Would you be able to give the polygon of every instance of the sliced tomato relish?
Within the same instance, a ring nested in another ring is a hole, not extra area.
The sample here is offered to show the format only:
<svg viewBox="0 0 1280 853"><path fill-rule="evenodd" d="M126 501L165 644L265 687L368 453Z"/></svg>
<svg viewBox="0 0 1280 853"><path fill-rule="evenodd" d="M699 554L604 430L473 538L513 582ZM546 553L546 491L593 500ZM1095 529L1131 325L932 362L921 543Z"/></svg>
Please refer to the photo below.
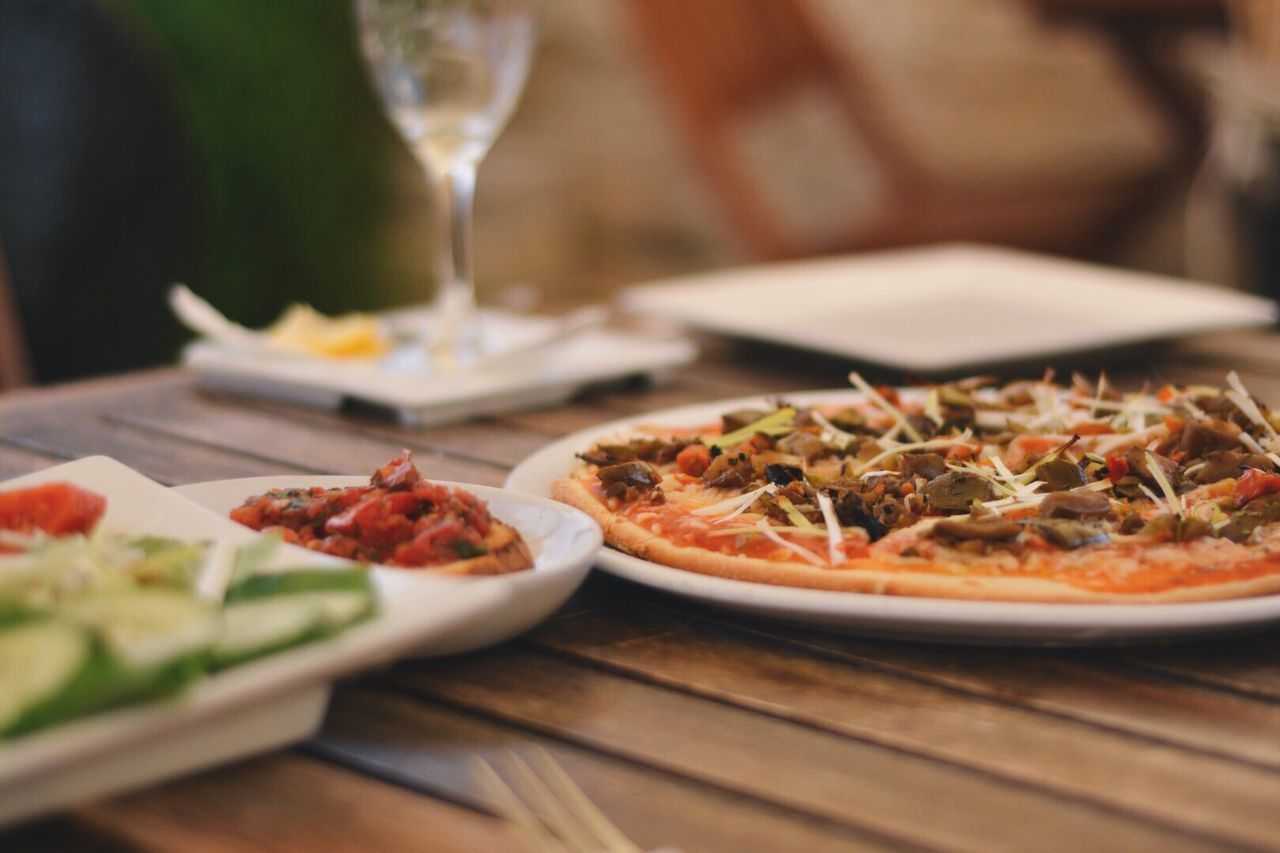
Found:
<svg viewBox="0 0 1280 853"><path fill-rule="evenodd" d="M106 499L102 496L69 483L57 482L0 493L0 530L28 533L39 531L55 536L89 533L98 521L106 509ZM0 542L0 554L22 550Z"/></svg>
<svg viewBox="0 0 1280 853"><path fill-rule="evenodd" d="M341 488L276 489L250 498L230 513L232 519L256 530L280 529L287 542L348 559L404 567L431 567L486 554L485 540L493 524L485 502L470 493L425 481L412 463L410 452L406 450L376 472L369 485Z"/></svg>

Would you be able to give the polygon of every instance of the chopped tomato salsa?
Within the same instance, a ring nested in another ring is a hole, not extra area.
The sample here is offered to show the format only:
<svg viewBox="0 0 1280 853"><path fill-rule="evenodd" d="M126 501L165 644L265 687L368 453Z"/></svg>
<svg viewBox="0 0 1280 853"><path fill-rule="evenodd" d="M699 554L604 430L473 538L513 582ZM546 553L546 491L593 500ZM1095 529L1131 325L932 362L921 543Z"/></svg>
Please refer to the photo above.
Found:
<svg viewBox="0 0 1280 853"><path fill-rule="evenodd" d="M405 567L434 567L487 553L485 540L493 524L485 502L470 493L425 481L412 463L410 452L406 450L375 473L369 485L341 488L277 489L248 499L230 513L232 519L256 530L281 529L287 542L348 559Z"/></svg>

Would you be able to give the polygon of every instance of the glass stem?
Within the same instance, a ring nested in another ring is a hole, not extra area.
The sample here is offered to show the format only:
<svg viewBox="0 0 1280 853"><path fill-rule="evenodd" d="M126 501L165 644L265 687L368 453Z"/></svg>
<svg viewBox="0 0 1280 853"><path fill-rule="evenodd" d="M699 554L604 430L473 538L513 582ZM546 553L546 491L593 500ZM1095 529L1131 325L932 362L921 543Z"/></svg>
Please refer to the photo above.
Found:
<svg viewBox="0 0 1280 853"><path fill-rule="evenodd" d="M480 340L476 312L476 302L472 263L472 227L476 164L469 161L456 161L440 171L430 170L436 194L439 242L436 248L438 276L437 307L441 321L435 347L438 355L447 356L451 362L472 360L478 353Z"/></svg>

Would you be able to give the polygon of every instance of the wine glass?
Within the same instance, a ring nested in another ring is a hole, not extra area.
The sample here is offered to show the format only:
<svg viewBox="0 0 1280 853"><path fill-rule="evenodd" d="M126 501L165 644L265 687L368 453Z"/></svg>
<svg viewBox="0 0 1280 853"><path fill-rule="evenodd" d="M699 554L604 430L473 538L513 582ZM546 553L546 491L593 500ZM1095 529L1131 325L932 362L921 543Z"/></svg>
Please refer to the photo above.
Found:
<svg viewBox="0 0 1280 853"><path fill-rule="evenodd" d="M436 202L438 284L435 331L429 349L435 367L447 369L476 361L482 350L472 268L472 206L477 168L514 111L530 67L535 34L534 0L357 0L356 5L363 53L384 106L428 176Z"/></svg>

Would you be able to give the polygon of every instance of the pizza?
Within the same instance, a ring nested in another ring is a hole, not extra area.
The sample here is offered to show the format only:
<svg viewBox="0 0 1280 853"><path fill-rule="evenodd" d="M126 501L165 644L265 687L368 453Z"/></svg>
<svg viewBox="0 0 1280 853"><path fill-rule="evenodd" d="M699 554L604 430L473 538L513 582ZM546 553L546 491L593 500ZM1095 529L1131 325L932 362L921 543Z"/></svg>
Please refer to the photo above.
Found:
<svg viewBox="0 0 1280 853"><path fill-rule="evenodd" d="M827 403L799 405L781 399L724 413L717 423L657 423L596 442L579 453L569 476L554 483L553 496L589 513L603 527L607 544L637 557L683 570L760 583L831 590L933 597L1044 602L1176 602L1263 595L1280 591L1280 418L1251 396L1233 372L1224 387L1166 385L1129 391L1076 375L1066 384L1052 378L1000 383L986 376L909 389L873 387L855 372L850 378L860 393L831 394Z"/></svg>
<svg viewBox="0 0 1280 853"><path fill-rule="evenodd" d="M280 530L286 542L352 560L408 568L427 568L447 574L492 575L528 569L535 565L529 547L517 530L492 516L485 502L466 490L424 480L406 449L376 472L367 485L340 488L307 488L275 489L250 498L229 513L232 519L255 530Z"/></svg>

